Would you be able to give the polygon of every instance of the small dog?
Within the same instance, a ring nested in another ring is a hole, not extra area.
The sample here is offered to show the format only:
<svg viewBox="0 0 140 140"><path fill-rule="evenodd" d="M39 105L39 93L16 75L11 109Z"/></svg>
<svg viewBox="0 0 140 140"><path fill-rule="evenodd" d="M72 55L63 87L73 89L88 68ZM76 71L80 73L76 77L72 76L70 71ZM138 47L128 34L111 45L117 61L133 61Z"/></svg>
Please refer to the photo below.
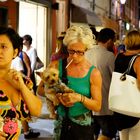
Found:
<svg viewBox="0 0 140 140"><path fill-rule="evenodd" d="M61 81L59 78L59 71L57 69L53 68L48 68L42 72L36 72L36 74L40 76L40 77L44 83L44 88L46 99L47 106L48 110L50 113L50 118L54 119L56 118L55 107L55 106L59 105L59 101L56 96L57 93L69 93L74 92L73 90L68 87L63 83Z"/></svg>

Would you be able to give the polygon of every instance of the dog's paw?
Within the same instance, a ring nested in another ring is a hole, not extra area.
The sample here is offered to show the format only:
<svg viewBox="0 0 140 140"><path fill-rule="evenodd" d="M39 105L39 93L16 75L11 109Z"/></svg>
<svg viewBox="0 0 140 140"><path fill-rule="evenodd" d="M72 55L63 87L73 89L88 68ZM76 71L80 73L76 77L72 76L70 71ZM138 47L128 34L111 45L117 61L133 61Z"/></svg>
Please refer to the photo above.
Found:
<svg viewBox="0 0 140 140"><path fill-rule="evenodd" d="M64 92L67 93L73 93L75 91L71 90L73 89L68 88L64 89Z"/></svg>
<svg viewBox="0 0 140 140"><path fill-rule="evenodd" d="M59 100L57 99L55 100L53 100L53 104L54 106L58 106L59 104Z"/></svg>

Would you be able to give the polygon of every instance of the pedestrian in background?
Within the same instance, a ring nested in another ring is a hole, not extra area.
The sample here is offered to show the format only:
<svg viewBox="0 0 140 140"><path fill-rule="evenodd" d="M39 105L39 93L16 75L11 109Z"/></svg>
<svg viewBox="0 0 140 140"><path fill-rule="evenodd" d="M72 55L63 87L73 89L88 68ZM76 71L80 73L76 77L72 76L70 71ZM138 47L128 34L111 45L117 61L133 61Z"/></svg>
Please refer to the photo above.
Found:
<svg viewBox="0 0 140 140"><path fill-rule="evenodd" d="M124 44L126 47L126 51L122 53L119 53L115 61L115 71L117 72L124 73L128 67L128 65L132 57L138 54L140 54L140 35L139 31L133 30L135 31L130 31L127 35L124 40ZM120 114L119 113L115 113L115 117L119 118L117 120L119 121L116 121L115 119L117 128L119 127L119 130L122 129L120 132L120 140L139 140L140 138L140 123L139 118L129 116ZM137 57L133 65L133 68L131 68L129 75L131 75L136 78L137 78L138 87L140 88L140 57Z"/></svg>
<svg viewBox="0 0 140 140"><path fill-rule="evenodd" d="M66 33L64 32L60 33L62 34L57 38L56 50L51 56L51 61L53 61L57 60L61 58L63 59L67 57L68 57L68 53L67 48L63 43L63 40Z"/></svg>
<svg viewBox="0 0 140 140"><path fill-rule="evenodd" d="M19 55L18 55L22 61L23 65L23 72L27 79L28 77L30 80L32 71L31 67L31 63L29 58L27 54L25 54L27 53L23 51L23 45L21 45L20 48ZM21 37L21 39L23 43L23 39Z"/></svg>
<svg viewBox="0 0 140 140"><path fill-rule="evenodd" d="M115 126L113 123L113 113L108 107L108 100L109 90L111 79L112 73L114 70L115 55L113 53L113 49L115 38L115 33L112 29L108 28L104 28L99 32L97 40L97 45L95 46L91 49L86 52L86 57L90 62L90 63L94 65L98 68L101 73L102 79L102 103L101 110L98 112L93 111L93 114L96 125L98 126L97 128L95 127L96 134L100 133L100 129L101 131L101 135L97 136L96 137L97 140L111 140L114 136L115 138L116 132ZM93 123L94 125L94 122ZM97 129L98 128L98 131Z"/></svg>
<svg viewBox="0 0 140 140"><path fill-rule="evenodd" d="M18 55L17 57L16 57L12 60L11 67L12 69L16 69L18 71L23 72L24 70L22 61Z"/></svg>
<svg viewBox="0 0 140 140"><path fill-rule="evenodd" d="M34 93L36 94L36 87L37 89L36 84L36 80L34 71L35 69L36 60L37 56L37 52L35 48L31 46L32 44L32 37L31 36L27 34L28 35L24 35L23 38L23 44L26 48L25 51L28 56L30 60L31 66L31 71L32 69L31 74L31 79L34 85L33 86Z"/></svg>

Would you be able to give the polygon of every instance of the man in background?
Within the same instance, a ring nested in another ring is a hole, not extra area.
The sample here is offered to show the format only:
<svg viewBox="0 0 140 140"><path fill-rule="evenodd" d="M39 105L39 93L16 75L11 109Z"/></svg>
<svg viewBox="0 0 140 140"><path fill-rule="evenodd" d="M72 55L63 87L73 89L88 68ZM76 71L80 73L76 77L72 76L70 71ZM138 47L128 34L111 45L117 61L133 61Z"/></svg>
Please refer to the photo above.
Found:
<svg viewBox="0 0 140 140"><path fill-rule="evenodd" d="M86 58L94 65L98 68L101 73L103 81L102 84L102 107L100 112L93 112L94 119L99 130L98 131L102 133L98 136L96 136L96 140L111 140L116 134L116 130L114 125L113 124L113 115L112 117L113 112L109 110L108 104L108 100L109 90L112 74L112 73L114 69L115 56L113 53L113 49L115 38L115 33L112 29L108 28L103 28L99 33L97 39L97 45L95 45L92 49L88 50L86 54ZM96 127L95 130L96 132Z"/></svg>

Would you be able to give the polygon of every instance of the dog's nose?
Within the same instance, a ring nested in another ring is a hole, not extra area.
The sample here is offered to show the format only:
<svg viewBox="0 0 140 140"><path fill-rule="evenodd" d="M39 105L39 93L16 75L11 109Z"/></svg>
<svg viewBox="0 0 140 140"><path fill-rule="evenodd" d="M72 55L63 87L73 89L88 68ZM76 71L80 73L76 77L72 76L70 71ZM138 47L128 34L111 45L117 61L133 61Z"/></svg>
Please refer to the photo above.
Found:
<svg viewBox="0 0 140 140"><path fill-rule="evenodd" d="M48 81L50 77L49 76L45 78L45 81Z"/></svg>
<svg viewBox="0 0 140 140"><path fill-rule="evenodd" d="M51 79L51 84L55 83L55 82L54 78L52 81Z"/></svg>

